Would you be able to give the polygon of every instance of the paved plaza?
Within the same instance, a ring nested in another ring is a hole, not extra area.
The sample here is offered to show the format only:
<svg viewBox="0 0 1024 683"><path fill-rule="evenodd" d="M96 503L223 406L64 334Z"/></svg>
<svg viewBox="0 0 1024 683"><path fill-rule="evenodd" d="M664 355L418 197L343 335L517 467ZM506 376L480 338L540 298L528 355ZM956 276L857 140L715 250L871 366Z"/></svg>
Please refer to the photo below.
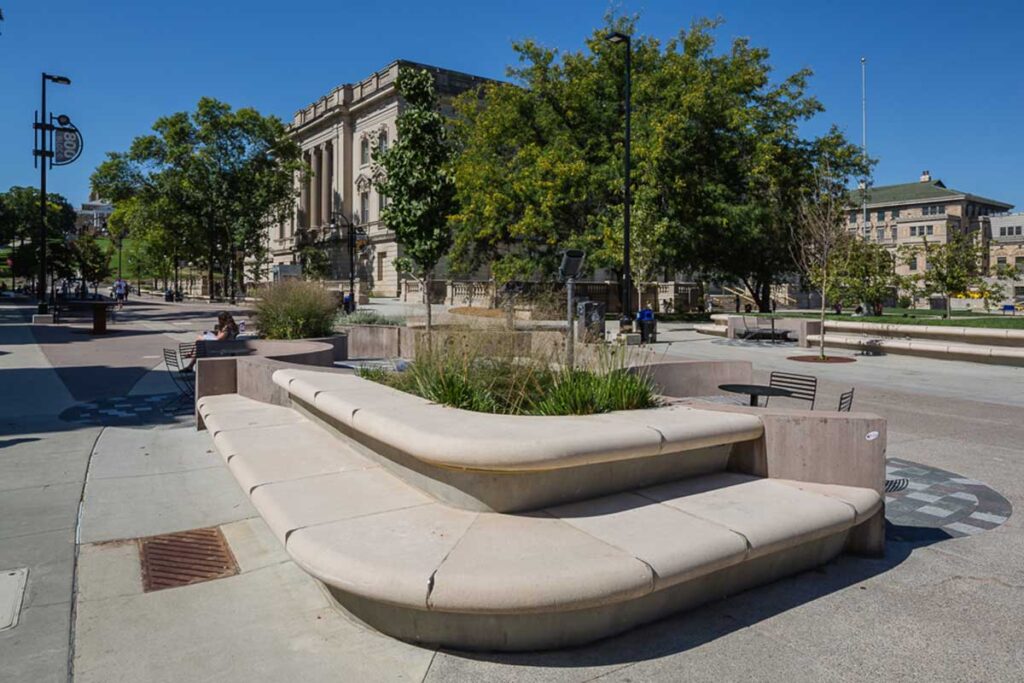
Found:
<svg viewBox="0 0 1024 683"><path fill-rule="evenodd" d="M874 412L888 420L888 478L906 483L887 495L887 552L880 560L845 555L822 567L588 646L546 653L466 653L413 646L378 634L338 610L324 589L292 561L241 491L205 432L197 432L190 411L167 407L175 389L163 369L161 353L212 325L218 308L198 303L172 304L146 299L131 301L106 338L90 336L85 325L29 326L30 304L5 301L0 312L0 571L28 569L19 623L0 632L0 681L83 681L652 681L822 681L901 680L1020 681L1024 663L1024 526L1016 512L1024 502L1024 369L894 356L859 357L852 364L809 366L786 360L800 351L786 345L740 343L699 335L683 323L662 324L655 351L666 358L751 360L760 381L772 370L811 372L819 377L819 407L834 407L841 392L856 388L854 410ZM239 571L227 578L145 593L139 558L140 539L181 530L219 527ZM416 313L408 304L376 302L383 313Z"/></svg>

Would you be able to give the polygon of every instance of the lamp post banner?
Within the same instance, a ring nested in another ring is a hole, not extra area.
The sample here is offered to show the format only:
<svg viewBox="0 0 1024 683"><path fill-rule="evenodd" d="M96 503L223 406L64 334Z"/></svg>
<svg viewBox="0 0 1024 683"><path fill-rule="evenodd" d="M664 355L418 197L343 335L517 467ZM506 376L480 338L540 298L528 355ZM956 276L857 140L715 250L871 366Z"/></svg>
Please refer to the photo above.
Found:
<svg viewBox="0 0 1024 683"><path fill-rule="evenodd" d="M72 163L81 155L84 143L80 132L77 128L65 127L54 128L53 165L64 165Z"/></svg>

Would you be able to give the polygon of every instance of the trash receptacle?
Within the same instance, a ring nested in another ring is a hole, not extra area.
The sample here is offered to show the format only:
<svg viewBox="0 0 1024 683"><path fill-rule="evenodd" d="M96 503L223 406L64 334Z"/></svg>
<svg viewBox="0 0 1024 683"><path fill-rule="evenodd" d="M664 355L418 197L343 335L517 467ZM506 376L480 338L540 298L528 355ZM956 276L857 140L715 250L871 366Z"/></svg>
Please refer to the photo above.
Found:
<svg viewBox="0 0 1024 683"><path fill-rule="evenodd" d="M93 324L92 333L95 334L105 334L107 329L107 304L102 302L92 303Z"/></svg>
<svg viewBox="0 0 1024 683"><path fill-rule="evenodd" d="M656 322L653 310L649 307L645 306L637 315L637 324L638 330L641 336L641 343L651 343L656 342Z"/></svg>
<svg viewBox="0 0 1024 683"><path fill-rule="evenodd" d="M167 302L172 302L174 297L172 290L168 289L166 289L164 293L164 301Z"/></svg>
<svg viewBox="0 0 1024 683"><path fill-rule="evenodd" d="M642 319L638 321L639 330L641 337L641 343L655 343L657 340L657 321L654 319Z"/></svg>

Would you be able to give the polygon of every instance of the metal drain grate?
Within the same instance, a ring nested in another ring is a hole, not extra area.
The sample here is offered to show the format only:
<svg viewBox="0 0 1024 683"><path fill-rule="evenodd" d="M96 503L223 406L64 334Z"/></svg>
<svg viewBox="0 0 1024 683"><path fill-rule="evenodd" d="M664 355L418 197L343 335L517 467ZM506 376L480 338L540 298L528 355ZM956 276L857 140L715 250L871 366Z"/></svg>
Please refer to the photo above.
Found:
<svg viewBox="0 0 1024 683"><path fill-rule="evenodd" d="M238 574L238 566L220 530L214 527L161 535L140 539L144 591L148 592L202 582Z"/></svg>

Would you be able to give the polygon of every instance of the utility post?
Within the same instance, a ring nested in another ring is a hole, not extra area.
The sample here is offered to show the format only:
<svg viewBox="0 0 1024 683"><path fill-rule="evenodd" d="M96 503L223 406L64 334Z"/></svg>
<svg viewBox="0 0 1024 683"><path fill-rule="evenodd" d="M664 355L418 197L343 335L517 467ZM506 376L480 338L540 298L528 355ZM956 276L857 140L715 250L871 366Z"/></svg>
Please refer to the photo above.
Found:
<svg viewBox="0 0 1024 683"><path fill-rule="evenodd" d="M47 277L48 273L47 252L48 231L47 226L47 170L52 165L65 165L77 159L82 150L82 136L65 115L57 117L58 127L53 124L54 117L47 110L46 98L47 82L70 86L71 80L67 77L43 73L41 75L41 107L35 118L33 125L36 142L33 155L40 168L39 262L37 288L37 313L44 314L48 312L47 295ZM55 144L50 144L55 131L60 135Z"/></svg>
<svg viewBox="0 0 1024 683"><path fill-rule="evenodd" d="M574 369L574 349L575 341L574 318L574 290L575 280L580 274L585 256L585 252L577 249L569 249L564 252L559 271L559 276L566 281L567 293L567 326L566 349L566 367L570 370Z"/></svg>

